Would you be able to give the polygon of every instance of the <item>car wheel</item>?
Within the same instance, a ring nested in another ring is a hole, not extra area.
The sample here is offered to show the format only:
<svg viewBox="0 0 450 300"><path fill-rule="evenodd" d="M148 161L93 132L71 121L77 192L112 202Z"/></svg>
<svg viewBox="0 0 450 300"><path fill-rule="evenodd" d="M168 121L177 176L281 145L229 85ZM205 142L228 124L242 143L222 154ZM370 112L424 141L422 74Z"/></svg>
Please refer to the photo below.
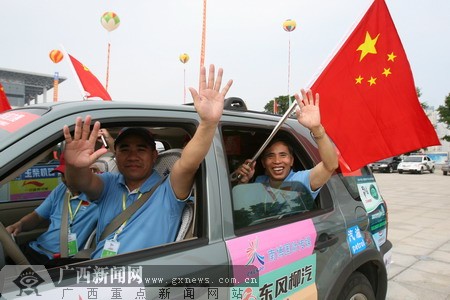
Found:
<svg viewBox="0 0 450 300"><path fill-rule="evenodd" d="M340 300L376 300L375 295L372 287L369 281L362 273L358 272L354 272L349 278L345 284L338 298Z"/></svg>
<svg viewBox="0 0 450 300"><path fill-rule="evenodd" d="M388 169L388 173L392 173L393 171L393 170L392 166L389 166Z"/></svg>
<svg viewBox="0 0 450 300"><path fill-rule="evenodd" d="M401 174L404 172L402 170L398 170L398 173Z"/></svg>
<svg viewBox="0 0 450 300"><path fill-rule="evenodd" d="M423 174L423 168L419 168L421 169L416 173Z"/></svg>
<svg viewBox="0 0 450 300"><path fill-rule="evenodd" d="M447 175L447 171L443 171L443 175Z"/></svg>
<svg viewBox="0 0 450 300"><path fill-rule="evenodd" d="M433 166L430 170L430 173L434 173L435 168Z"/></svg>

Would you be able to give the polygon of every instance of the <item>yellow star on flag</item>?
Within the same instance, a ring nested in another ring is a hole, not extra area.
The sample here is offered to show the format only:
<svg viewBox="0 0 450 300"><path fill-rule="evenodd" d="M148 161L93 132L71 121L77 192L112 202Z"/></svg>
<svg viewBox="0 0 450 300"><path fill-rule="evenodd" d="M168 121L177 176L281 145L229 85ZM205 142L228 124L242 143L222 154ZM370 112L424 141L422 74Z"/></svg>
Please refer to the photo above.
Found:
<svg viewBox="0 0 450 300"><path fill-rule="evenodd" d="M371 76L371 77L368 81L369 85L371 86L376 84L376 79L378 78L375 78Z"/></svg>
<svg viewBox="0 0 450 300"><path fill-rule="evenodd" d="M390 61L394 62L394 60L397 56L392 52L393 53L387 54L388 58L388 61Z"/></svg>
<svg viewBox="0 0 450 300"><path fill-rule="evenodd" d="M384 70L382 74L386 76L387 77L391 74L392 74L389 67L387 70L385 67Z"/></svg>
<svg viewBox="0 0 450 300"><path fill-rule="evenodd" d="M376 51L375 45L377 42L378 38L380 34L378 34L373 40L371 37L369 33L370 32L366 32L365 40L363 44L362 44L358 47L357 51L361 51L360 60L361 61L368 53L373 54L377 54L377 49Z"/></svg>
<svg viewBox="0 0 450 300"><path fill-rule="evenodd" d="M362 78L360 74L356 79L355 77L355 84L361 84L363 79L363 76Z"/></svg>

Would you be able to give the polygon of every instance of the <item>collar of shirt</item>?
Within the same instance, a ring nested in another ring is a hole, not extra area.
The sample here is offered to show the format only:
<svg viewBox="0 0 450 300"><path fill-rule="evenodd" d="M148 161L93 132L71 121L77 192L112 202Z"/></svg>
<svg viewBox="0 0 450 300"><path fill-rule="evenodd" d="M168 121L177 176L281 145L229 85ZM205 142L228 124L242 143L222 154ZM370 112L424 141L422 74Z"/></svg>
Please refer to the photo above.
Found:
<svg viewBox="0 0 450 300"><path fill-rule="evenodd" d="M119 180L120 184L129 192L127 193L134 193L139 192L144 193L150 191L150 190L161 178L161 177L158 172L154 169L153 169L150 177L146 179L146 180L138 190L130 191L129 190L125 183L125 179L123 175L121 174L120 173Z"/></svg>

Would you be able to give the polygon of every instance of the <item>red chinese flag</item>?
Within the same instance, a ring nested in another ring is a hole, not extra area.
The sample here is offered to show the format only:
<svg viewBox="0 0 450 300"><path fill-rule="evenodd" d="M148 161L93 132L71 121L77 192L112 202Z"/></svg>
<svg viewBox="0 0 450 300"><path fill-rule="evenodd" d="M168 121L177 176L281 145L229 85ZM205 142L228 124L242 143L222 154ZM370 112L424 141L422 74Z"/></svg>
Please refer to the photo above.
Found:
<svg viewBox="0 0 450 300"><path fill-rule="evenodd" d="M353 32L311 87L312 91L320 94L320 106L322 122L348 166L352 171L378 160L431 146L440 144L437 134L422 108L418 99L410 66L394 24L384 0L375 0Z"/></svg>
<svg viewBox="0 0 450 300"><path fill-rule="evenodd" d="M1 83L0 84L0 112L6 111L11 109L11 107L5 94L4 89Z"/></svg>
<svg viewBox="0 0 450 300"><path fill-rule="evenodd" d="M100 82L91 72L86 66L79 62L79 61L69 54L69 57L82 85L84 90L86 94L86 98L98 97L104 100L111 100L111 97L103 86Z"/></svg>

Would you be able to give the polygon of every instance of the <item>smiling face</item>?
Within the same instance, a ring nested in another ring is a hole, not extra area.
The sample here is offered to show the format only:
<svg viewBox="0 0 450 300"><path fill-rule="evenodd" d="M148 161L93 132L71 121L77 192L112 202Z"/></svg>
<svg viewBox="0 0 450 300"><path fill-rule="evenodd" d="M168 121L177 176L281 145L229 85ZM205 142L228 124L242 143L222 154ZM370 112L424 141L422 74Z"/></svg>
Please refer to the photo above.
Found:
<svg viewBox="0 0 450 300"><path fill-rule="evenodd" d="M266 175L268 175L270 179L271 183L276 182L283 181L289 174L294 162L293 156L289 149L288 145L282 141L277 141L265 150L261 162L266 171Z"/></svg>
<svg viewBox="0 0 450 300"><path fill-rule="evenodd" d="M127 185L130 190L133 190L141 186L146 179L150 177L154 164L159 153L147 143L141 136L135 135L129 135L122 140L116 147L116 162L119 170L123 175Z"/></svg>

